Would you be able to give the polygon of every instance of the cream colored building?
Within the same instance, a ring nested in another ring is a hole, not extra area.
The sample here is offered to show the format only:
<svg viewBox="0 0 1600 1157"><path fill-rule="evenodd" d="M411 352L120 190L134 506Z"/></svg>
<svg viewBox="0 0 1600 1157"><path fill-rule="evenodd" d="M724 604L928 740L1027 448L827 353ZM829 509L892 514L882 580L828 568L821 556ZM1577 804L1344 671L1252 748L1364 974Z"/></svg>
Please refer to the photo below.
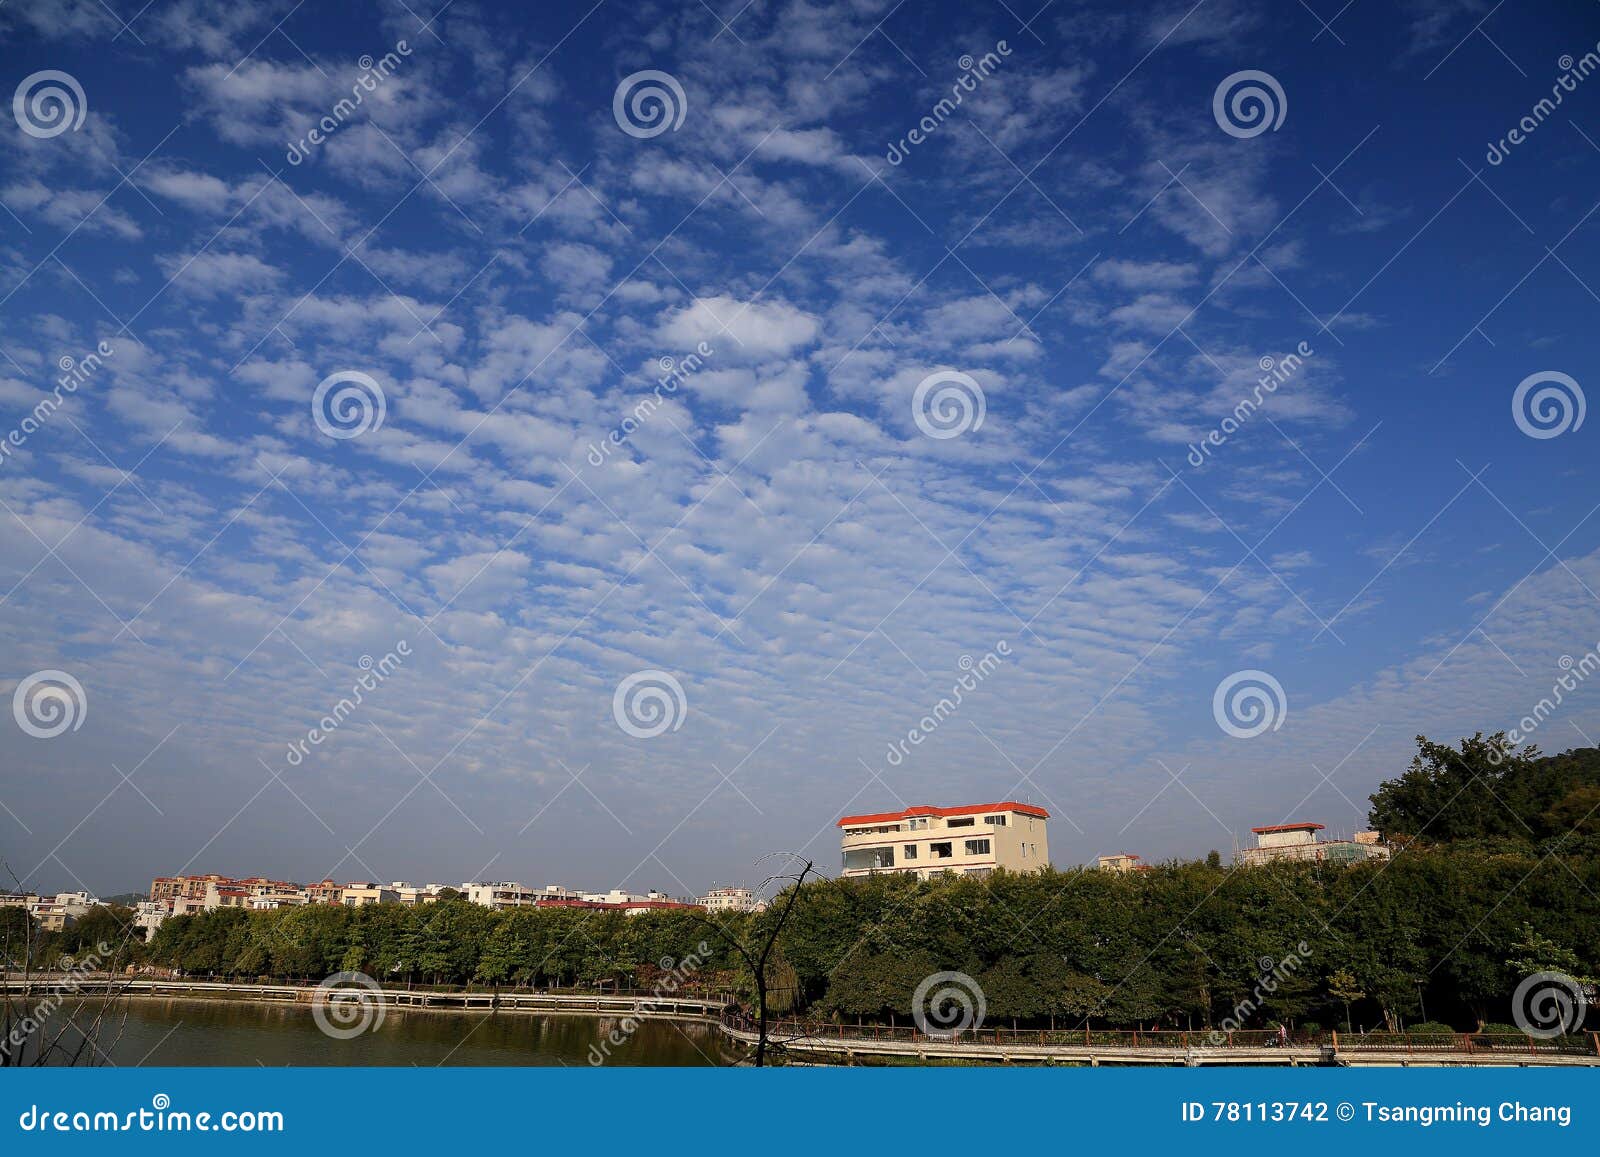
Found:
<svg viewBox="0 0 1600 1157"><path fill-rule="evenodd" d="M1049 866L1046 824L1050 814L1039 806L1012 802L947 807L918 806L895 812L842 817L837 824L842 830L843 875L850 878L884 872L900 872L926 878L944 873L984 876L1001 867L1010 872L1040 872Z"/></svg>
<svg viewBox="0 0 1600 1157"><path fill-rule="evenodd" d="M357 907L381 903L399 903L399 897L392 889L373 882L360 881L346 883L341 890L340 901L345 907Z"/></svg>
<svg viewBox="0 0 1600 1157"><path fill-rule="evenodd" d="M1141 855L1135 853L1122 852L1108 855L1101 855L1097 857L1097 869L1122 873L1147 870L1149 866L1143 863Z"/></svg>
<svg viewBox="0 0 1600 1157"><path fill-rule="evenodd" d="M698 900L699 905L711 912L756 912L764 910L767 906L765 901L751 889L742 887L724 887L712 889Z"/></svg>

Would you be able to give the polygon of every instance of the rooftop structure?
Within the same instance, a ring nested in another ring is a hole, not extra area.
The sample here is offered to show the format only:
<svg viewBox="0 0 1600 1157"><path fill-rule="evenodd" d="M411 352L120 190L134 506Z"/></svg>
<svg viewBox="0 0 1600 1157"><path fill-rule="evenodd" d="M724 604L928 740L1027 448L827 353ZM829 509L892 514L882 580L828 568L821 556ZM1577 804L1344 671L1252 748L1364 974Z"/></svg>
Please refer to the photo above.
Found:
<svg viewBox="0 0 1600 1157"><path fill-rule="evenodd" d="M1278 861L1298 861L1348 863L1369 860L1387 860L1390 856L1390 849L1380 841L1378 833L1370 831L1355 832L1353 839L1321 839L1317 834L1326 829L1324 824L1306 821L1255 827L1251 829L1257 840L1256 848L1239 850L1235 854L1236 863L1254 865Z"/></svg>

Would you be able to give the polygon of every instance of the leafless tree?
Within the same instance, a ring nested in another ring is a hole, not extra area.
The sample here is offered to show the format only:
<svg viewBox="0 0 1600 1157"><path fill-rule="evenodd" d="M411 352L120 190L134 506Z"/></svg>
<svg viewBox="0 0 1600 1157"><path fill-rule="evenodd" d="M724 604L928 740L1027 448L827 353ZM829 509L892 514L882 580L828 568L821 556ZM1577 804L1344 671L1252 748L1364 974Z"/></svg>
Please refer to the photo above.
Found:
<svg viewBox="0 0 1600 1157"><path fill-rule="evenodd" d="M108 966L126 947L136 928L130 922L123 930L121 941L102 960L98 952L90 955L105 971L98 979L81 962L61 958L54 970L35 972L40 945L34 919L24 908L20 934L8 927L0 940L0 1068L29 1067L89 1067L107 1064L126 1027L128 986L117 984ZM5 867L18 893L23 891L22 883ZM59 974L54 984L47 983L52 972ZM20 975L13 977L13 965L20 965Z"/></svg>
<svg viewBox="0 0 1600 1157"><path fill-rule="evenodd" d="M774 901L773 916L765 918L756 917L745 923L742 936L731 931L710 912L703 913L702 920L740 956L752 973L755 990L757 1041L753 1064L758 1067L766 1065L770 1049L768 996L769 992L768 964L781 933L802 893L802 887L808 875L817 876L813 862L797 853L775 853L757 862L764 864L779 858L785 859L790 870L769 875L755 891L764 895L773 885L789 884Z"/></svg>

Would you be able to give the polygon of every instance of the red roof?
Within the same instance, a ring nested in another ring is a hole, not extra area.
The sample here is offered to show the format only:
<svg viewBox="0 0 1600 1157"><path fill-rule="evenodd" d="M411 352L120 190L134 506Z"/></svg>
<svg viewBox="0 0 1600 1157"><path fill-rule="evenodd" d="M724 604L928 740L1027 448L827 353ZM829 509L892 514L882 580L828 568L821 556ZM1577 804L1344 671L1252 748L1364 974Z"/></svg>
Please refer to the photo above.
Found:
<svg viewBox="0 0 1600 1157"><path fill-rule="evenodd" d="M837 823L839 827L891 822L913 817L928 816L950 817L994 813L1013 812L1048 820L1049 814L1044 808L1012 801L945 808L924 805L912 807L902 811L842 817Z"/></svg>
<svg viewBox="0 0 1600 1157"><path fill-rule="evenodd" d="M1254 827L1250 830L1255 834L1264 834L1291 831L1306 830L1323 830L1325 825L1311 822L1292 823Z"/></svg>

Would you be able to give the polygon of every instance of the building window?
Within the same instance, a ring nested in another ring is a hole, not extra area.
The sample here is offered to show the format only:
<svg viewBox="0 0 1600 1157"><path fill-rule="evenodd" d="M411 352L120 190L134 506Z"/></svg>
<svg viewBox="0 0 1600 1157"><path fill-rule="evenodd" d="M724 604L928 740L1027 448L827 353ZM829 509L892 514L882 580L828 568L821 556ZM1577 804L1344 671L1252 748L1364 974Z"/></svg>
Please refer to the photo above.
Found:
<svg viewBox="0 0 1600 1157"><path fill-rule="evenodd" d="M987 838L969 839L964 842L964 850L966 855L970 856L987 855L991 854L991 840Z"/></svg>
<svg viewBox="0 0 1600 1157"><path fill-rule="evenodd" d="M990 826L999 827L1007 826L1007 816L1003 815L992 815L984 817L984 822Z"/></svg>
<svg viewBox="0 0 1600 1157"><path fill-rule="evenodd" d="M942 842L929 844L931 858L951 858L953 855L953 846L951 842Z"/></svg>
<svg viewBox="0 0 1600 1157"><path fill-rule="evenodd" d="M975 820L971 817L948 819L946 826L951 828L970 827L975 826Z"/></svg>
<svg viewBox="0 0 1600 1157"><path fill-rule="evenodd" d="M918 849L916 844L908 844L904 846L904 859L908 861L917 859L918 855Z"/></svg>
<svg viewBox="0 0 1600 1157"><path fill-rule="evenodd" d="M988 867L982 867L980 868L970 868L965 871L965 875L981 878L986 877L992 874L993 869Z"/></svg>

